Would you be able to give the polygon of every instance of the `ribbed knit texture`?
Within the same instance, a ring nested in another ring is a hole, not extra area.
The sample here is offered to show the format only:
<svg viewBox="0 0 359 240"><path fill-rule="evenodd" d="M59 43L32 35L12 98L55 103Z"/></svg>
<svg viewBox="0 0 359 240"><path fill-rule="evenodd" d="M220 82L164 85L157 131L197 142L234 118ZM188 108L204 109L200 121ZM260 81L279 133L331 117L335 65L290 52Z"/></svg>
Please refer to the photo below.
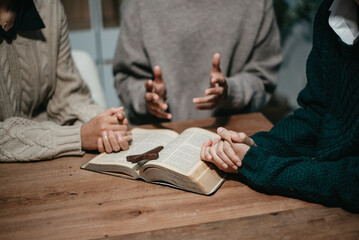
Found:
<svg viewBox="0 0 359 240"><path fill-rule="evenodd" d="M329 9L332 1L325 0L322 4L317 14L314 24L314 34L313 47L307 62L307 86L303 89L298 98L301 108L279 123L268 133L262 132L254 135L253 138L258 146L250 148L243 161L243 167L239 169L239 173L245 178L252 187L271 193L294 197L331 206L339 206L354 211L359 212L359 79L359 44L351 46L344 44L328 25Z"/></svg>
<svg viewBox="0 0 359 240"><path fill-rule="evenodd" d="M82 155L80 129L81 125L103 110L92 101L88 89L79 74L72 60L68 32L67 21L60 1L34 0L35 5L46 27L40 30L18 32L16 38L10 41L0 38L0 139L0 161L10 162L15 161L25 161L51 159L57 157L68 155Z"/></svg>
<svg viewBox="0 0 359 240"><path fill-rule="evenodd" d="M129 0L123 2L120 34L113 67L116 80L116 89L122 103L126 107L130 121L136 124L152 122L156 122L156 118L148 113L144 97L145 91L144 84L147 79L154 79L152 69L158 64L161 68L167 91L167 102L174 121L193 119L242 112L257 111L268 101L276 86L277 74L281 60L280 41L271 0L220 0ZM210 87L210 72L212 68L212 57L217 52L221 54L221 69L227 80L229 92L226 102L219 108L204 111L196 110L192 101L193 97L204 97L206 89Z"/></svg>

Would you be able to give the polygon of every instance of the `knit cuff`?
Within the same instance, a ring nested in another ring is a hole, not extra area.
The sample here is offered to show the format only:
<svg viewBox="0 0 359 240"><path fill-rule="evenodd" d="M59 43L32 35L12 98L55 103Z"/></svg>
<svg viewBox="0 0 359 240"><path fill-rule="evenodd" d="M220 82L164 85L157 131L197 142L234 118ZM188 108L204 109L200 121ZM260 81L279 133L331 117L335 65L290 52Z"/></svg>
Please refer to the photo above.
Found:
<svg viewBox="0 0 359 240"><path fill-rule="evenodd" d="M246 72L243 72L226 78L228 86L228 96L223 106L227 109L245 110L247 112L253 112L257 111L266 104L269 99L269 96L264 87L262 80L254 75Z"/></svg>
<svg viewBox="0 0 359 240"><path fill-rule="evenodd" d="M245 173L247 172L257 172L259 168L263 166L263 162L265 157L258 147L254 146L252 146L248 151L244 157L242 161L242 167L238 169L239 174L240 173L244 173L246 175Z"/></svg>
<svg viewBox="0 0 359 240"><path fill-rule="evenodd" d="M53 136L53 145L56 150L57 154L55 157L65 156L72 155L83 155L85 151L82 151L81 136L81 126L83 125L77 125L73 126L65 126L61 127L58 131L54 131Z"/></svg>
<svg viewBox="0 0 359 240"><path fill-rule="evenodd" d="M243 108L244 106L244 101L242 89L238 89L237 84L238 79L234 77L228 77L226 79L228 87L228 94L226 99L223 104L223 108L229 110L237 109L238 110Z"/></svg>
<svg viewBox="0 0 359 240"><path fill-rule="evenodd" d="M264 145L264 147L267 143L268 145L268 136L269 132L267 131L261 131L256 133L251 136L250 136L258 146Z"/></svg>

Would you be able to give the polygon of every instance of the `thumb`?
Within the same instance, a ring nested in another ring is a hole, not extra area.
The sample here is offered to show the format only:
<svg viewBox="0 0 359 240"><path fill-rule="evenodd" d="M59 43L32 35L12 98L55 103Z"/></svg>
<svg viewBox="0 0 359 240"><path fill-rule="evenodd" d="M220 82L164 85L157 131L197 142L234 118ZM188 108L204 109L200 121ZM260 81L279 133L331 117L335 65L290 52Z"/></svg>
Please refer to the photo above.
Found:
<svg viewBox="0 0 359 240"><path fill-rule="evenodd" d="M230 143L232 142L231 135L230 131L229 131L226 129L222 127L219 127L217 130L218 135L223 139L229 142Z"/></svg>
<svg viewBox="0 0 359 240"><path fill-rule="evenodd" d="M256 145L253 139L251 138L246 134L242 132L237 133L233 131L229 131L231 132L231 138L234 142L239 143L243 143L249 146L256 146Z"/></svg>
<svg viewBox="0 0 359 240"><path fill-rule="evenodd" d="M220 137L228 142L232 145L234 143L241 143L245 144L249 146L254 146L256 145L254 141L244 133L243 132L237 133L233 131L230 131L222 127L221 127L217 129L217 133L218 133Z"/></svg>
<svg viewBox="0 0 359 240"><path fill-rule="evenodd" d="M215 53L213 56L212 63L212 72L221 72L220 65L220 55L219 53Z"/></svg>
<svg viewBox="0 0 359 240"><path fill-rule="evenodd" d="M155 66L154 68L154 72L155 80L154 78L155 83L163 83L162 72L159 66Z"/></svg>

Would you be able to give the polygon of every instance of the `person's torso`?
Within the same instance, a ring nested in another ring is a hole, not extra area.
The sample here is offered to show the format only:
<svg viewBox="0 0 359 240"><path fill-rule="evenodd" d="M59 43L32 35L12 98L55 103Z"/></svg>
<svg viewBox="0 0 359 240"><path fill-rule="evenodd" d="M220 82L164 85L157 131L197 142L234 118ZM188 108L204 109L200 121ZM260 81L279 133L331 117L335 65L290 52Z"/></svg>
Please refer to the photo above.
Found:
<svg viewBox="0 0 359 240"><path fill-rule="evenodd" d="M46 111L45 107L55 90L56 84L56 72L53 70L57 63L57 45L56 40L58 37L60 26L54 19L58 11L50 1L34 1L38 11L45 25L44 29L32 31L19 31L13 40L0 39L0 98L1 102L0 117L0 122L8 118L17 116L32 119L45 120L44 114Z"/></svg>
<svg viewBox="0 0 359 240"><path fill-rule="evenodd" d="M326 21L321 24L323 30L319 32L326 33L319 36L322 36L315 41L315 46L319 47L322 61L326 63L322 66L317 66L313 63L313 70L317 67L323 67L323 75L319 77L324 79L324 110L325 114L320 127L319 137L317 143L317 155L324 159L336 159L340 156L353 155L359 155L359 149L358 147L359 143L359 44L352 45L348 45L341 41L340 39L330 27Z"/></svg>
<svg viewBox="0 0 359 240"><path fill-rule="evenodd" d="M213 110L200 111L195 109L192 98L205 96L205 90L210 87L210 72L212 68L212 58L215 53L220 53L221 57L220 67L224 75L228 77L241 71L250 57L254 47L257 35L260 29L262 18L265 11L264 1L254 1L246 0L242 1L232 0L217 1L213 0L208 1L176 0L171 1L163 0L139 1L140 8L139 15L141 22L142 40L152 66L159 65L163 73L163 77L167 88L167 97L174 121L208 117L213 115ZM176 106L175 110L170 106Z"/></svg>

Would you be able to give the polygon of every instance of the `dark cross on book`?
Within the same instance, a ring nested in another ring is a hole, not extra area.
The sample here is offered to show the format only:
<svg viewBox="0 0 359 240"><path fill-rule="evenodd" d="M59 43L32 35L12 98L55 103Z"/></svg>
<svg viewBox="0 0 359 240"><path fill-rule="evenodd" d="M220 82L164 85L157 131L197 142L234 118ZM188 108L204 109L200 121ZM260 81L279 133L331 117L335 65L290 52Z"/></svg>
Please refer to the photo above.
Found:
<svg viewBox="0 0 359 240"><path fill-rule="evenodd" d="M127 161L131 162L132 163L138 163L139 161L146 160L153 160L158 159L159 155L158 153L164 148L163 146L159 146L142 154L134 155L130 155L126 157Z"/></svg>

